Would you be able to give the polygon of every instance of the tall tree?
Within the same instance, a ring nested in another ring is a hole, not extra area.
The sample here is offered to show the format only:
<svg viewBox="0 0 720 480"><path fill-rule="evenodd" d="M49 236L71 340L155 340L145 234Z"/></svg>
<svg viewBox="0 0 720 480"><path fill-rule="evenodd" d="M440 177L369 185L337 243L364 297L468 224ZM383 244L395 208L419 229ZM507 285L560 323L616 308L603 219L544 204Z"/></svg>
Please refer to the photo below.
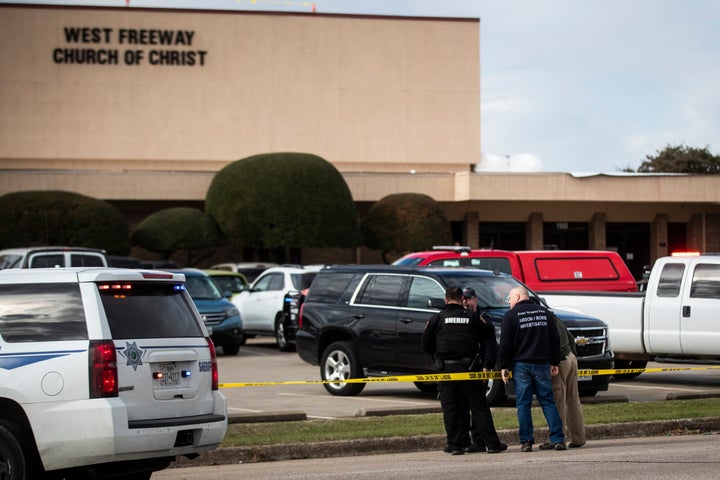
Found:
<svg viewBox="0 0 720 480"><path fill-rule="evenodd" d="M306 247L357 247L360 243L358 216L349 188L336 168L319 156L301 153L271 153L253 156L231 163L215 175L206 195L206 210L217 223L225 236L236 245L254 248L259 252L273 251L274 259L283 262L290 257L290 250Z"/></svg>
<svg viewBox="0 0 720 480"><path fill-rule="evenodd" d="M176 253L183 253L186 257L185 264L189 266L197 265L199 261L213 254L213 248L223 243L225 240L214 221L201 210L187 207L176 207L159 211L145 218L135 229L132 234L132 239L134 243L148 250L159 254L166 260Z"/></svg>
<svg viewBox="0 0 720 480"><path fill-rule="evenodd" d="M400 254L410 251L425 250L435 245L451 243L452 238L450 223L435 200L426 195L417 193L400 193L386 196L381 199L372 206L364 217L361 227L364 245L382 252L383 261L389 263L387 255L391 253Z"/></svg>
<svg viewBox="0 0 720 480"><path fill-rule="evenodd" d="M123 215L110 203L73 192L59 191L25 191L9 193L0 197L0 247L53 246L71 246L101 248L114 255L126 255L129 251L129 227Z"/></svg>
<svg viewBox="0 0 720 480"><path fill-rule="evenodd" d="M720 173L720 156L714 155L710 152L708 147L702 148L689 147L685 145L678 145L672 146L668 144L665 149L656 151L656 155L646 155L646 160L642 162L637 171L648 173L654 172L673 173L712 174L716 174Z"/></svg>

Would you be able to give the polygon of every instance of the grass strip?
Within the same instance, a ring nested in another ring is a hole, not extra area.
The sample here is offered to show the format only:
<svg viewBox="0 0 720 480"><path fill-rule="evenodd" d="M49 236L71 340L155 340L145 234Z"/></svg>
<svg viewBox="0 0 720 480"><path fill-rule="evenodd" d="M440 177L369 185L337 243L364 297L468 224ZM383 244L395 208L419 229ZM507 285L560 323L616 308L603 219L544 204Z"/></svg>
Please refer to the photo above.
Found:
<svg viewBox="0 0 720 480"><path fill-rule="evenodd" d="M421 435L445 434L441 414L423 414L421 415L398 415L382 417L355 417L331 420L311 420L292 422L279 422L236 424L230 424L222 446L237 446L266 445L307 442ZM674 419L711 417L716 416L720 410L720 397L707 399L598 404L594 405L583 405L583 411L586 425ZM515 407L497 407L492 409L495 425L498 430L518 428ZM536 407L533 411L533 421L536 427L544 427L546 424L540 408Z"/></svg>

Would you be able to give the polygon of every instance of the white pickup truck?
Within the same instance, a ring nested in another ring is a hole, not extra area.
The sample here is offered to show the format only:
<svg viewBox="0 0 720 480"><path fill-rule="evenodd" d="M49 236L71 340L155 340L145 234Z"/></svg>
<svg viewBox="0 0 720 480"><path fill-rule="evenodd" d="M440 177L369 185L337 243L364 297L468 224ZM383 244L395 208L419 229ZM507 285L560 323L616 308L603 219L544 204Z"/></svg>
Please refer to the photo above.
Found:
<svg viewBox="0 0 720 480"><path fill-rule="evenodd" d="M632 293L576 292L544 292L543 297L552 308L575 311L599 318L608 324L610 345L615 355L615 367L621 369L644 369L648 361L660 357L675 358L720 359L720 255L692 256L664 257L657 260L650 274L645 292ZM633 372L617 376L624 378L633 378L642 372Z"/></svg>

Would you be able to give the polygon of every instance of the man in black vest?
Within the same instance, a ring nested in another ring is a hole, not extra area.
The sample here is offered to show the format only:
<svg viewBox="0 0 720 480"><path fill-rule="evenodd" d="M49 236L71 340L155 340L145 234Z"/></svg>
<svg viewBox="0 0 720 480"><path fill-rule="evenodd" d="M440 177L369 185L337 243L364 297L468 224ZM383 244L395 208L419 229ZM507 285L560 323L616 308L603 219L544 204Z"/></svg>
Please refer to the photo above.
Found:
<svg viewBox="0 0 720 480"><path fill-rule="evenodd" d="M426 324L422 339L422 348L428 353L434 355L439 372L452 373L468 372L473 360L478 353L480 342L488 339L489 331L484 328L478 314L464 308L462 302L462 290L458 287L448 287L445 293L446 306L439 312L431 317ZM485 395L484 382L477 380L453 380L439 382L439 394L447 437L446 451L455 455L464 454L468 441L469 420L468 407L472 414L480 437L487 447L488 453L497 453L507 450L507 445L500 442Z"/></svg>

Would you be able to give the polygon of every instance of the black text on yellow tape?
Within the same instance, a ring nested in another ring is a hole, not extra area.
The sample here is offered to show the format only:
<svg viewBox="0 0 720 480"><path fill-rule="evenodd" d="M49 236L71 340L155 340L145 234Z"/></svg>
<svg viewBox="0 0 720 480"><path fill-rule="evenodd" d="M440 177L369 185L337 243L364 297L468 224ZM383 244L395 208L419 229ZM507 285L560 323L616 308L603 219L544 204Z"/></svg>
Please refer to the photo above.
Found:
<svg viewBox="0 0 720 480"><path fill-rule="evenodd" d="M257 387L269 386L286 385L331 384L360 383L410 382L429 382L452 381L501 379L501 371L490 371L488 372L472 372L450 373L424 374L377 377L354 378L341 380L281 381L256 382L222 383L218 386L222 388ZM599 376L619 374L648 373L670 372L702 370L720 369L720 366L706 366L704 367L681 367L630 369L602 369L594 370L586 369L578 371L578 376Z"/></svg>

